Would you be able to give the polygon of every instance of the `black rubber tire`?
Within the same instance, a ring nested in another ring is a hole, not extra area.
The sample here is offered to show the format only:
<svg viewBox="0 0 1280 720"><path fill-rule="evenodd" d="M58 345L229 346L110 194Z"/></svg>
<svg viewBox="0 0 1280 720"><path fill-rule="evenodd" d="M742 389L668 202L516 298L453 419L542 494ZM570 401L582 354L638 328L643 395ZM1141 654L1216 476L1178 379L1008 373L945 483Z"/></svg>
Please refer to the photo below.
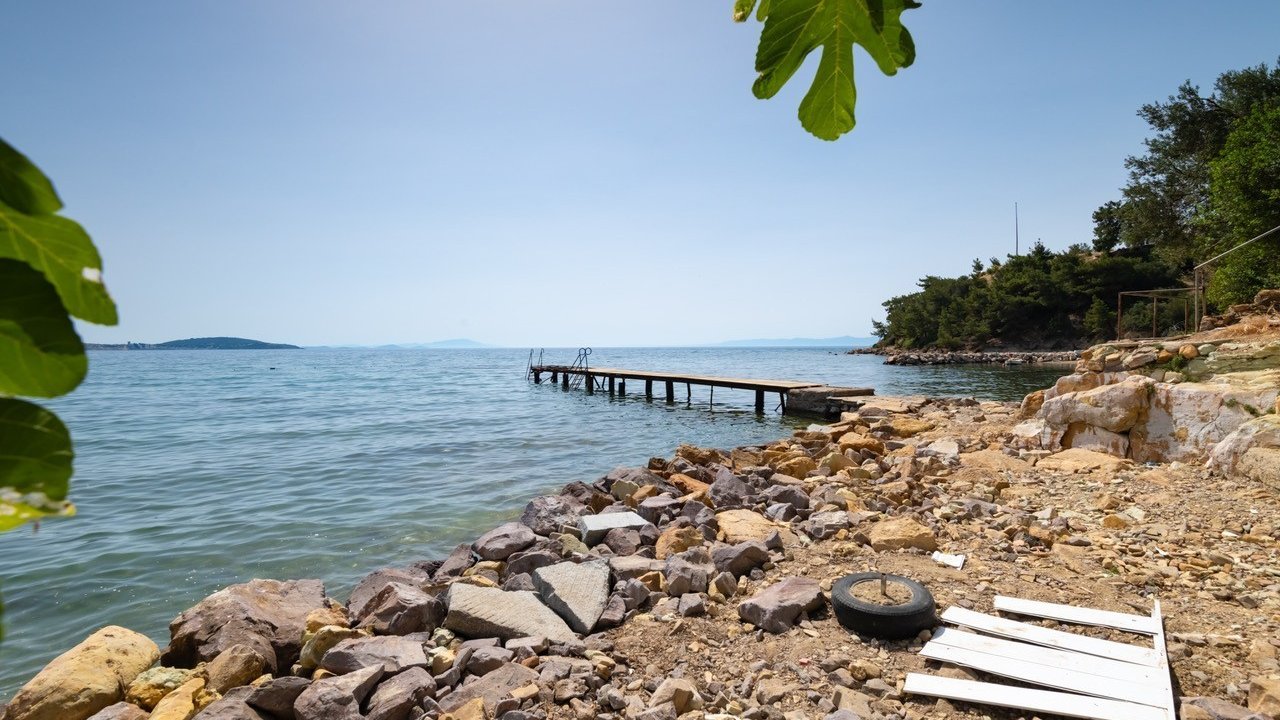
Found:
<svg viewBox="0 0 1280 720"><path fill-rule="evenodd" d="M920 583L905 577L884 573L884 578L889 582L907 587L911 592L911 597L907 602L896 605L883 605L861 601L852 595L851 589L856 585L872 582L879 583L883 574L875 572L864 572L843 576L832 585L831 599L836 617L845 628L859 634L886 639L902 639L917 636L921 630L930 629L937 625L935 600L929 590Z"/></svg>

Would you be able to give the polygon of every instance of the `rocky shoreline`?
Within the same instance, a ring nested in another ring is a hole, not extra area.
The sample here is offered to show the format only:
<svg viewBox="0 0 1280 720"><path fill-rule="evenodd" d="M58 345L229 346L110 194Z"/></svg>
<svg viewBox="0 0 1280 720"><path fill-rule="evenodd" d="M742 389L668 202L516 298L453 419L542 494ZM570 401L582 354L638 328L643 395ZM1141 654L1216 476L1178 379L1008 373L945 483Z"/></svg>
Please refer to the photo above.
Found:
<svg viewBox="0 0 1280 720"><path fill-rule="evenodd" d="M868 354L885 356L884 364L906 366L962 364L993 364L1016 365L1052 362L1076 362L1080 357L1080 351L975 351L971 352L935 350L911 351L899 350L895 348L882 349L876 348L855 348L846 354Z"/></svg>
<svg viewBox="0 0 1280 720"><path fill-rule="evenodd" d="M675 453L531 500L520 517L454 549L447 557L371 572L343 602L328 596L320 580L254 580L216 592L173 620L166 649L127 629L107 626L50 663L0 710L2 720L487 720L609 720L1024 719L1027 713L903 693L906 672L992 680L988 675L923 659L918 653L931 633L893 642L851 634L836 621L830 603L831 585L843 575L870 570L906 575L929 587L938 604L992 613L996 594L1146 614L1156 598L1162 603L1182 718L1262 719L1280 717L1280 480L1246 462L1216 462L1217 448L1230 435L1233 457L1265 467L1280 449L1280 434L1252 427L1280 417L1280 379L1280 342L1199 338L1172 349L1138 344L1086 350L1076 374L1019 405L959 399L884 399L764 446L717 449L682 446ZM1156 414L1162 392L1218 381L1214 415ZM1236 413L1246 379L1275 405ZM1129 422L1126 453L1100 431ZM968 558L961 570L930 559L934 549ZM1086 394L1099 391L1140 399L1127 405ZM1189 441L1168 447L1154 440L1163 431Z"/></svg>

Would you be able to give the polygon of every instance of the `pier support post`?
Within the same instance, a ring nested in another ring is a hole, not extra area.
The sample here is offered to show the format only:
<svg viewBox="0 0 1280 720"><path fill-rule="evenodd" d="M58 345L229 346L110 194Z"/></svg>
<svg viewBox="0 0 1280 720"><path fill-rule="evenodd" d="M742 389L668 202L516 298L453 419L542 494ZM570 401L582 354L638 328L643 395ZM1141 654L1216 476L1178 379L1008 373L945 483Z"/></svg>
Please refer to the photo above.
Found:
<svg viewBox="0 0 1280 720"><path fill-rule="evenodd" d="M608 390L611 397L615 395L615 384L616 380L614 376L608 376Z"/></svg>
<svg viewBox="0 0 1280 720"><path fill-rule="evenodd" d="M782 412L785 416L786 412L786 403L787 397L785 392L779 392L780 404Z"/></svg>
<svg viewBox="0 0 1280 720"><path fill-rule="evenodd" d="M758 414L764 414L764 399L765 391L761 389L757 389L755 392L755 412Z"/></svg>
<svg viewBox="0 0 1280 720"><path fill-rule="evenodd" d="M687 403L691 403L691 384L686 383L686 390L687 398L686 396Z"/></svg>
<svg viewBox="0 0 1280 720"><path fill-rule="evenodd" d="M618 385L618 392L619 396L625 396L626 390L625 378L620 378Z"/></svg>
<svg viewBox="0 0 1280 720"><path fill-rule="evenodd" d="M645 394L647 400L651 401L653 397L653 380L645 380Z"/></svg>
<svg viewBox="0 0 1280 720"><path fill-rule="evenodd" d="M586 391L588 395L594 395L594 380L591 374L587 373L584 374Z"/></svg>
<svg viewBox="0 0 1280 720"><path fill-rule="evenodd" d="M533 375L535 384L541 384L541 373L538 371L534 371Z"/></svg>
<svg viewBox="0 0 1280 720"><path fill-rule="evenodd" d="M674 385L673 381L669 380L665 382L666 403L674 403Z"/></svg>
<svg viewBox="0 0 1280 720"><path fill-rule="evenodd" d="M570 378L569 373L565 372L566 373L562 373L562 389L566 390L569 388Z"/></svg>
<svg viewBox="0 0 1280 720"><path fill-rule="evenodd" d="M556 371L552 371L551 376L551 380L552 384L556 384L558 381L558 372Z"/></svg>

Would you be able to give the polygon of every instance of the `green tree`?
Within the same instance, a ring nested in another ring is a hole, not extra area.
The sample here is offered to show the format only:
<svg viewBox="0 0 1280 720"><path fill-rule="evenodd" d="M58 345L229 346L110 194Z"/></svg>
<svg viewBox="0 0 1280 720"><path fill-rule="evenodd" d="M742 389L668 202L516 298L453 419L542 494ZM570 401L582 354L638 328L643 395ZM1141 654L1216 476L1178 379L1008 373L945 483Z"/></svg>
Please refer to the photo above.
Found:
<svg viewBox="0 0 1280 720"><path fill-rule="evenodd" d="M101 324L116 324L116 309L102 282L102 262L90 238L77 223L58 214L63 206L51 182L22 154L0 138L0 532L43 518L72 515L75 507L66 500L74 455L69 433L57 416L43 407L18 397L54 397L70 392L83 380L89 363L70 316Z"/></svg>
<svg viewBox="0 0 1280 720"><path fill-rule="evenodd" d="M1230 134L1219 157L1210 163L1212 216L1209 220L1232 245L1244 242L1280 225L1280 103L1270 107L1259 105ZM1250 301L1259 289L1280 287L1280 236L1273 235L1232 253L1221 260L1213 270L1207 293L1208 300L1219 308Z"/></svg>
<svg viewBox="0 0 1280 720"><path fill-rule="evenodd" d="M1083 320L1083 325L1091 340L1098 341L1111 337L1115 331L1115 313L1112 308L1099 297L1095 296Z"/></svg>
<svg viewBox="0 0 1280 720"><path fill-rule="evenodd" d="M1166 102L1145 104L1138 113L1155 133L1145 141L1146 153L1126 159L1129 176L1120 201L1105 204L1095 214L1095 242L1104 245L1113 240L1132 248L1154 246L1157 256L1184 271L1225 244L1220 221L1215 221L1212 164L1222 155L1234 130L1259 110L1280 106L1280 63L1275 67L1259 66L1223 73L1216 81L1213 93L1206 95L1187 81Z"/></svg>

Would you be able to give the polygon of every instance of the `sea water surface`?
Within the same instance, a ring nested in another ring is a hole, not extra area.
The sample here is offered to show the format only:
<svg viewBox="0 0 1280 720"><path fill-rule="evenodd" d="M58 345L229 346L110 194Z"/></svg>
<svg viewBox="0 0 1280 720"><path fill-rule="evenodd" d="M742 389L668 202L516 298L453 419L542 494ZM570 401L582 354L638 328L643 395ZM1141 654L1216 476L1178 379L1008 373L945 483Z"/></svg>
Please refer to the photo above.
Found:
<svg viewBox="0 0 1280 720"><path fill-rule="evenodd" d="M771 441L810 421L753 413L750 391L717 390L712 407L706 389L693 388L692 402L646 402L635 383L625 399L526 382L527 350L306 349L289 351L198 351L92 352L90 377L73 395L50 403L72 429L77 453L72 489L78 516L0 535L0 581L5 603L6 636L0 646L0 702L54 657L105 624L124 625L166 644L168 621L218 588L255 578L322 578L330 594L342 600L355 581L374 568L440 557L451 548L518 514L529 498L574 481L593 481L615 466L644 464L651 456L669 456L680 442L723 447ZM596 366L873 386L880 395L923 394L1011 400L1050 384L1064 369L1052 366L885 367L877 356L848 356L839 349L596 349L590 360ZM546 361L570 364L577 351L548 349Z"/></svg>

